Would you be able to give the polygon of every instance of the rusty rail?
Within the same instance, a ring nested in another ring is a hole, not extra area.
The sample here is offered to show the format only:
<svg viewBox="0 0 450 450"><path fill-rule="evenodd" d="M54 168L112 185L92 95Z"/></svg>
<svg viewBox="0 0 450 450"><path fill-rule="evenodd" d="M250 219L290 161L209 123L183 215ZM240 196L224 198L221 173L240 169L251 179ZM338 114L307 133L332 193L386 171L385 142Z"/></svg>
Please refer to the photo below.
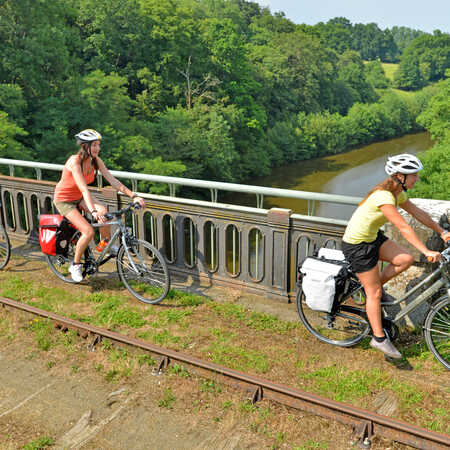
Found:
<svg viewBox="0 0 450 450"><path fill-rule="evenodd" d="M305 411L352 426L357 433L359 442L362 447L369 448L373 436L377 435L421 449L450 449L450 436L435 432L353 406L341 403L290 387L277 384L259 377L253 376L190 356L186 354L156 346L146 342L74 320L19 302L9 299L0 297L0 303L3 307L7 306L49 319L56 322L61 328L76 330L82 335L91 339L89 346L93 346L103 338L107 338L117 343L128 345L145 350L161 358L157 370L161 372L173 361L188 365L203 375L213 373L219 376L224 383L244 390L250 393L250 401L255 402L263 399L268 399L287 406Z"/></svg>

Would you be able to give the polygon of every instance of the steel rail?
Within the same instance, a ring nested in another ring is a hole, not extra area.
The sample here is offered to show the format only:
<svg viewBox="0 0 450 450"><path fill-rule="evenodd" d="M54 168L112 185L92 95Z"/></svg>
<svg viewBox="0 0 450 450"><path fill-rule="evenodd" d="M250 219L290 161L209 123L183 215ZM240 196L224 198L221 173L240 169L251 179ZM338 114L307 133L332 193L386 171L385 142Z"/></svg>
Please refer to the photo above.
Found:
<svg viewBox="0 0 450 450"><path fill-rule="evenodd" d="M332 194L311 192L251 185L203 180L136 173L123 171L111 170L111 174L118 178L123 178L137 181L141 180L146 181L162 183L170 185L186 186L214 190L238 192L258 195L291 198L351 205L357 206L363 198L359 197ZM59 164L46 163L0 158L0 165L7 165L11 168L16 167L25 167L42 170L62 171L64 166Z"/></svg>
<svg viewBox="0 0 450 450"><path fill-rule="evenodd" d="M250 393L250 399L254 402L264 399L268 399L284 405L305 411L352 426L356 430L361 446L369 448L372 436L378 435L421 449L450 449L450 436L432 431L404 422L347 404L341 403L290 387L277 384L268 380L241 372L199 359L195 357L169 349L165 349L137 339L61 316L11 299L0 297L0 304L55 321L61 328L75 330L86 337L91 336L93 346L103 338L107 338L117 343L139 348L161 357L158 368L160 372L174 361L193 367L196 371L201 370L201 374L209 374L214 373L219 376L224 383L243 389Z"/></svg>

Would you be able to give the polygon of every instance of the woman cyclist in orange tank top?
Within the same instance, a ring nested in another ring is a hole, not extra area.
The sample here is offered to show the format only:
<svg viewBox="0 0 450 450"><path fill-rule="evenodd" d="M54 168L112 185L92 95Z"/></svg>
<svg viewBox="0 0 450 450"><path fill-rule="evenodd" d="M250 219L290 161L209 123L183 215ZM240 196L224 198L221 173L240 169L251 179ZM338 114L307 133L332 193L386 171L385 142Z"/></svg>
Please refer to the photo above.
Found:
<svg viewBox="0 0 450 450"><path fill-rule="evenodd" d="M79 208L91 214L94 219L101 223L107 222L104 215L107 211L105 206L94 199L87 186L94 181L97 169L113 188L130 197L134 202L139 203L141 207L145 206L145 201L126 187L110 173L99 156L101 136L98 132L92 129L87 129L82 131L75 136L79 149L78 153L69 157L65 164L61 179L56 186L54 196L54 203L59 212L78 228L81 234L75 250L74 260L69 269L73 280L77 282L82 281L82 267L80 263L84 251L94 236L93 228L82 215ZM100 227L100 234L103 239L110 239L110 226Z"/></svg>

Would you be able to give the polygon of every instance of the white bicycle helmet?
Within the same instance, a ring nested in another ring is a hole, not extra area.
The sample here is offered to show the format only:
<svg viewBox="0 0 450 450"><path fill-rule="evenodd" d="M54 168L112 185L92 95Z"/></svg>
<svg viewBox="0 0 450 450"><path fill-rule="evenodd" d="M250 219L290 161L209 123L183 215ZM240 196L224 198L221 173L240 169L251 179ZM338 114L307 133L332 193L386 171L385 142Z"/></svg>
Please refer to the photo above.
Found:
<svg viewBox="0 0 450 450"><path fill-rule="evenodd" d="M101 140L102 138L101 134L96 131L92 129L86 129L75 135L75 137L78 145L79 144L80 144L97 140Z"/></svg>
<svg viewBox="0 0 450 450"><path fill-rule="evenodd" d="M421 162L416 156L409 154L405 153L389 157L385 165L385 170L388 175L392 175L396 173L406 174L404 175L416 173L423 169L423 166Z"/></svg>

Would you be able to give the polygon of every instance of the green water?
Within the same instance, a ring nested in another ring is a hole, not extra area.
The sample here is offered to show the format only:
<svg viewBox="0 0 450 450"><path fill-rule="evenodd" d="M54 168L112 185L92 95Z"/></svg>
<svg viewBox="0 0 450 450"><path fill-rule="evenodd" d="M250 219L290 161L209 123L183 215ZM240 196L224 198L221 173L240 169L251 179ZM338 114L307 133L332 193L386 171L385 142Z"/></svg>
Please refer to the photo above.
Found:
<svg viewBox="0 0 450 450"><path fill-rule="evenodd" d="M432 147L433 143L428 133L417 133L351 150L344 153L309 160L274 169L269 176L249 180L244 184L296 190L327 193L363 197L370 188L386 177L384 170L384 164L387 156L402 153L410 153L415 154L426 150ZM302 200L274 197L264 197L264 208L280 207L290 209L297 213L307 214L307 202ZM354 207L350 206L323 203L316 205L315 214L323 217L346 218L350 217ZM249 206L256 206L256 196L234 193L226 196L225 202Z"/></svg>

